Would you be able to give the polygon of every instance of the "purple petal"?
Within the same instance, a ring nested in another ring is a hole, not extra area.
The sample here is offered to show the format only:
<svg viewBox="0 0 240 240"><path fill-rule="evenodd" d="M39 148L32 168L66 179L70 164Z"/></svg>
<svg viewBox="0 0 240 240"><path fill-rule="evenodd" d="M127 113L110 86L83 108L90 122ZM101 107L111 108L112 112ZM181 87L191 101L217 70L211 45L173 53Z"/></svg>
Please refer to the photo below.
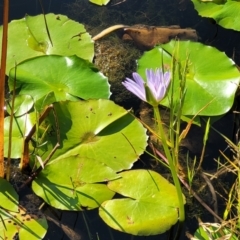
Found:
<svg viewBox="0 0 240 240"><path fill-rule="evenodd" d="M133 78L137 84L141 87L145 89L144 84L145 83L141 76L137 73L135 72L133 72L132 76L133 74Z"/></svg>
<svg viewBox="0 0 240 240"><path fill-rule="evenodd" d="M157 89L162 85L163 79L163 74L161 69L157 69L156 72L156 89Z"/></svg>
<svg viewBox="0 0 240 240"><path fill-rule="evenodd" d="M154 71L151 69L146 69L146 71L147 81L152 80L154 80Z"/></svg>
<svg viewBox="0 0 240 240"><path fill-rule="evenodd" d="M156 97L158 98L158 91L159 89L162 85L162 71L159 69L158 68L155 72L155 76L154 77L155 81L154 85L156 93Z"/></svg>
<svg viewBox="0 0 240 240"><path fill-rule="evenodd" d="M171 72L167 71L163 73L162 69L157 68L155 72L153 69L146 69L146 73L147 81L146 83L148 87L151 92L152 98L153 96L156 101L156 102L160 102L164 97L166 93L168 86L170 82L170 73ZM134 72L133 77L134 81L128 78L123 82L122 83L128 90L144 101L147 101L146 97L145 84L144 80L141 77L138 73Z"/></svg>
<svg viewBox="0 0 240 240"><path fill-rule="evenodd" d="M156 94L156 80L154 71L151 69L146 69L147 83L148 86L151 92L155 99L156 99L157 95Z"/></svg>
<svg viewBox="0 0 240 240"><path fill-rule="evenodd" d="M144 101L146 101L146 97L144 83L140 76L134 76L133 74L135 81L132 80L128 78L123 82L122 83L128 90L134 94L139 98Z"/></svg>
<svg viewBox="0 0 240 240"><path fill-rule="evenodd" d="M170 82L170 78L171 80L170 76L170 72L168 71L167 70L164 74L165 84L166 88L167 88Z"/></svg>
<svg viewBox="0 0 240 240"><path fill-rule="evenodd" d="M162 87L159 87L157 94L158 95L157 100L157 101L161 101L164 97L166 93L166 88L164 86L160 86Z"/></svg>
<svg viewBox="0 0 240 240"><path fill-rule="evenodd" d="M153 96L157 102L161 101L164 97L166 93L168 86L170 82L170 72L166 71L168 72L163 73L163 71L159 68L155 71L151 69L146 69L147 83L148 86Z"/></svg>

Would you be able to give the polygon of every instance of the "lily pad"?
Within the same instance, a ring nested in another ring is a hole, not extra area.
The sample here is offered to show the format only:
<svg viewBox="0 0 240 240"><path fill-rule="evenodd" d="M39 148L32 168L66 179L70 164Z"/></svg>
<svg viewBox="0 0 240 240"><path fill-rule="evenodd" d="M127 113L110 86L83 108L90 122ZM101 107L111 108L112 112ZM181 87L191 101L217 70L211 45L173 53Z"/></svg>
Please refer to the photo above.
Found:
<svg viewBox="0 0 240 240"><path fill-rule="evenodd" d="M19 20L15 20L9 23L8 30L8 49L6 74L8 75L10 69L24 60L38 56L54 54L65 56L70 56L75 54L80 57L87 60L92 61L94 54L94 46L90 36L86 31L83 25L71 20L66 16L58 14L56 15L51 13L45 15L49 33L49 36L48 34L43 15L33 16L27 16ZM2 35L2 25L0 28L0 36ZM2 37L0 37L0 45L1 45Z"/></svg>
<svg viewBox="0 0 240 240"><path fill-rule="evenodd" d="M55 153L52 158L54 162L59 158L63 159L70 156L81 155L79 156L99 160L117 172L126 169L130 169L135 161L137 161L147 145L147 139L146 130L139 121L126 110L109 100L100 99L98 100L93 100L73 102L70 101L55 103L54 106L58 120L60 131L61 146ZM49 119L52 125L52 134L48 134L47 139L49 141L50 145L49 149L53 149L56 143L56 133L55 122L53 118Z"/></svg>
<svg viewBox="0 0 240 240"><path fill-rule="evenodd" d="M34 102L33 103L33 98L29 95L18 95L15 97L14 104L14 116L16 117L21 116L27 113L33 106ZM10 116L12 109L12 105L11 107L12 101L8 101L7 107L7 111L9 114Z"/></svg>
<svg viewBox="0 0 240 240"><path fill-rule="evenodd" d="M44 101L49 94L53 93L55 97L51 97L52 101L73 100L93 98L108 98L110 95L109 84L106 77L95 68L93 64L83 59L76 56L65 57L56 55L49 56L42 56L27 60L21 63L11 70L10 73L9 86L12 91L15 77L16 79L16 89L20 95L29 94L30 93L35 102L39 100ZM51 102L47 101L48 105Z"/></svg>
<svg viewBox="0 0 240 240"><path fill-rule="evenodd" d="M32 186L35 193L42 198L48 203L56 208L72 210L80 210L83 206L90 209L97 207L104 201L112 198L114 194L106 185L99 183L118 178L117 172L126 169L130 169L135 162L143 152L147 144L147 140L146 131L141 124L127 111L109 100L99 99L101 100L93 100L74 102L68 101L64 102L54 103L54 106L59 123L60 133L60 143L61 147L55 152L50 161L33 182ZM48 120L52 125L51 132L46 134L47 148L39 149L38 153L45 159L49 154L57 142L56 135L57 131L53 117L50 115Z"/></svg>
<svg viewBox="0 0 240 240"><path fill-rule="evenodd" d="M108 189L105 184L98 184L98 182L103 182L112 179L118 178L118 175L111 169L95 159L83 158L77 155L64 158L58 158L58 160L52 162L46 166L42 172L38 175L37 179L33 182L32 187L35 193L42 198L49 204L59 209L68 210L81 210L83 207L89 209L99 207L100 204L107 199L111 199L115 193Z"/></svg>
<svg viewBox="0 0 240 240"><path fill-rule="evenodd" d="M5 209L7 210L14 211L18 211L18 195L12 185L6 180L2 178L0 178L0 206Z"/></svg>
<svg viewBox="0 0 240 240"><path fill-rule="evenodd" d="M3 239L15 239L26 240L24 239L38 240L43 239L47 231L48 226L45 217L39 212L37 213L23 207L24 206L19 206L18 208L18 212L14 212L8 211L5 210L0 208L0 213L1 217L0 224L0 238Z"/></svg>
<svg viewBox="0 0 240 240"><path fill-rule="evenodd" d="M31 114L26 114L20 117L17 117L13 119L12 129L11 144L12 142L11 151L11 158L20 158L22 154L23 149L23 145L25 137L28 135L33 126L36 122L36 114L33 112L29 113ZM9 137L10 121L10 117L6 117L4 120L4 156L7 157L8 155Z"/></svg>
<svg viewBox="0 0 240 240"><path fill-rule="evenodd" d="M240 18L239 14L240 10L240 2L235 0L233 1L220 0L206 1L196 0L192 0L193 3L195 8L201 16L206 17L212 18L220 25L225 28L232 29L238 31L240 31L240 25L239 27Z"/></svg>
<svg viewBox="0 0 240 240"><path fill-rule="evenodd" d="M144 170L130 170L119 174L122 178L108 182L108 187L112 190L126 197L125 198L109 200L104 202L99 209L100 217L111 227L117 230L135 235L142 235L144 236L161 234L165 232L178 221L178 208L179 206L176 188L164 178L154 171Z"/></svg>
<svg viewBox="0 0 240 240"><path fill-rule="evenodd" d="M184 66L188 59L186 79L186 93L182 111L183 115L188 115L193 116L198 113L198 115L215 116L223 114L230 110L234 101L235 94L239 84L240 76L239 72L234 62L223 53L212 47L203 45L204 44L189 41L179 42L171 41L170 43L159 46L148 52L146 52L138 62L139 66L138 71L142 77L146 79L145 72L145 68L158 68L162 66L162 60L164 65L172 66L171 64L173 53L176 61ZM180 85L179 76L175 73L174 84L172 81L167 97L160 103L163 105L169 107L169 98L172 91L171 88L174 85L173 96L174 105L177 107L179 103L179 93Z"/></svg>
<svg viewBox="0 0 240 240"><path fill-rule="evenodd" d="M111 0L88 0L93 3L101 6L104 5L108 4L110 1Z"/></svg>

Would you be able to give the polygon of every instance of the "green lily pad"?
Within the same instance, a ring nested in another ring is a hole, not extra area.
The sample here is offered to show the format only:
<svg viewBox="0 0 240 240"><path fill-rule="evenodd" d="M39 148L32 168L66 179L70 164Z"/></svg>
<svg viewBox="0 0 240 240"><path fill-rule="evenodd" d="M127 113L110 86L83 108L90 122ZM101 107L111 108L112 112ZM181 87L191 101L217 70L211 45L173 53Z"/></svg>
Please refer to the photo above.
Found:
<svg viewBox="0 0 240 240"><path fill-rule="evenodd" d="M105 201L99 209L99 215L109 226L117 230L135 235L142 235L144 236L161 234L165 232L178 221L178 208L179 206L176 188L164 178L154 171L142 170L130 170L119 174L122 178L109 182L108 187L112 190L126 197L121 199L116 199Z"/></svg>
<svg viewBox="0 0 240 240"><path fill-rule="evenodd" d="M104 5L108 4L110 1L111 0L88 0L93 3L101 6Z"/></svg>
<svg viewBox="0 0 240 240"><path fill-rule="evenodd" d="M81 157L85 157L97 160L104 163L115 171L118 172L124 169L130 169L135 161L137 161L147 145L147 139L146 130L139 121L136 120L128 111L109 100L103 99L92 100L73 102L70 101L55 103L54 106L58 120L60 130L61 146L55 153L52 158L52 161L56 161L59 158L63 159L70 156L80 155ZM49 119L53 127L53 133L47 135L47 140L50 144L48 151L51 150L56 143L56 132L54 118ZM44 156L49 153L48 152L44 154Z"/></svg>
<svg viewBox="0 0 240 240"><path fill-rule="evenodd" d="M29 95L18 95L15 97L14 106L14 116L17 117L21 116L27 113L33 106L34 102L33 103L33 98ZM11 114L12 106L11 107L12 101L8 101L7 107L7 111L9 114L9 115Z"/></svg>
<svg viewBox="0 0 240 240"><path fill-rule="evenodd" d="M106 185L98 183L118 178L117 172L126 169L130 169L135 162L143 152L147 144L147 140L146 131L141 124L127 111L110 100L101 99L99 100L93 100L74 102L68 101L64 102L54 103L54 106L59 123L60 132L61 146L54 154L51 160L33 182L32 186L35 193L42 198L49 204L57 208L72 210L80 210L82 206L90 209L97 207L104 201L112 198L114 194ZM52 125L51 132L46 134L47 147L40 148L38 152L44 160L47 157L57 142L56 137L56 129L53 117L49 116L47 120Z"/></svg>
<svg viewBox="0 0 240 240"><path fill-rule="evenodd" d="M90 36L86 31L83 25L71 20L66 16L58 14L56 15L51 13L45 15L50 36L49 38L45 24L43 15L33 16L27 16L22 19L10 22L8 26L8 49L6 74L8 75L10 69L24 60L37 56L55 54L65 56L70 56L75 54L80 57L87 60L92 61L94 54L94 46ZM0 28L0 46L2 39L2 25Z"/></svg>
<svg viewBox="0 0 240 240"><path fill-rule="evenodd" d="M45 101L47 96L52 93L55 95L51 97L52 101L73 100L78 100L78 98L86 99L91 98L108 98L110 95L109 84L106 77L105 77L95 68L93 64L83 59L76 56L65 57L56 55L52 55L50 56L42 56L27 60L19 64L16 69L14 67L10 72L9 86L12 91L13 87L15 77L16 79L16 89L20 95L31 95L35 102L41 99L41 101ZM48 105L51 102L47 101Z"/></svg>
<svg viewBox="0 0 240 240"><path fill-rule="evenodd" d="M232 29L238 31L240 31L240 25L239 27L240 18L239 14L240 10L240 2L235 0L233 1L220 0L216 1L210 1L192 0L193 3L195 8L201 16L206 17L212 18L220 25L225 28Z"/></svg>
<svg viewBox="0 0 240 240"><path fill-rule="evenodd" d="M118 177L114 171L108 167L93 159L86 158L82 158L78 156L73 156L66 158L60 159L49 164L44 169L33 182L32 187L36 195L37 195L44 199L46 203L50 204L56 208L66 210L73 210L77 211L83 208L91 209L96 208L104 201L113 197L115 193L107 188L106 184L101 184L96 182L102 182L108 179L114 179Z"/></svg>
<svg viewBox="0 0 240 240"><path fill-rule="evenodd" d="M0 206L5 209L12 211L18 211L18 195L12 185L6 180L2 178L0 178Z"/></svg>
<svg viewBox="0 0 240 240"><path fill-rule="evenodd" d="M29 113L31 114L26 114L20 117L17 117L13 119L12 131L11 142L12 143L11 150L11 158L20 158L22 154L23 150L23 145L25 137L27 136L32 128L36 121L36 114L33 112ZM4 120L4 156L7 157L8 155L9 137L10 121L10 117L6 117Z"/></svg>
<svg viewBox="0 0 240 240"><path fill-rule="evenodd" d="M38 240L43 239L47 231L48 226L45 218L39 211L38 213L34 213L31 207L31 210L25 208L21 206L18 207L18 212L11 212L0 208L0 213L1 217L0 224L0 238L3 239L15 239L26 240L24 239Z"/></svg>
<svg viewBox="0 0 240 240"><path fill-rule="evenodd" d="M189 41L179 42L171 41L170 43L159 46L148 52L146 52L138 62L139 66L138 71L142 77L146 79L145 72L145 68L159 68L162 64L171 66L172 56L175 51L179 52L173 57L184 66L188 57L188 62L186 80L186 93L182 111L183 115L188 115L193 116L198 113L198 115L215 116L223 114L230 110L234 101L235 94L239 84L240 76L239 72L234 62L223 53L212 47L203 45L204 44ZM174 84L172 82L170 86L174 86L173 95L174 106L178 106L179 102L179 94L180 84L179 77L176 73ZM169 98L172 91L170 87L167 97L160 103L163 105L169 107Z"/></svg>

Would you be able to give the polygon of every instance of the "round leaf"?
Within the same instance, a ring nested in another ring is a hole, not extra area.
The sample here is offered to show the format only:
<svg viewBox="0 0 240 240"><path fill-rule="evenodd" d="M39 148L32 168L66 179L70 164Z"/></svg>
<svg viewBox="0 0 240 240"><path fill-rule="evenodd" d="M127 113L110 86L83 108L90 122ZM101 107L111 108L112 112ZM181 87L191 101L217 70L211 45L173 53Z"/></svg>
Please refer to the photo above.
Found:
<svg viewBox="0 0 240 240"><path fill-rule="evenodd" d="M37 57L33 59L27 60L18 65L16 69L14 67L10 72L10 77L9 84L11 90L16 77L16 88L19 89L19 94L29 94L33 97L34 101L43 100L45 101L48 95L53 93L55 97L51 100L60 101L68 99L71 100L76 100L80 98L86 99L91 98L108 98L110 94L109 85L106 78L89 62L76 56L65 57L56 55L52 55L50 56L45 56Z"/></svg>
<svg viewBox="0 0 240 240"><path fill-rule="evenodd" d="M20 117L14 118L12 126L12 130L11 141L12 144L11 149L11 155L10 153L11 158L20 158L22 154L23 145L25 137L26 137L36 122L36 114L33 112L29 114L26 114ZM7 157L8 155L9 138L10 122L10 117L6 117L4 120L4 156Z"/></svg>
<svg viewBox="0 0 240 240"><path fill-rule="evenodd" d="M2 178L0 178L0 206L5 209L12 211L18 211L18 195L12 185L6 180Z"/></svg>
<svg viewBox="0 0 240 240"><path fill-rule="evenodd" d="M147 144L147 140L146 131L141 124L127 111L108 100L101 99L75 102L63 102L55 103L54 107L59 124L60 132L61 146L54 154L51 160L34 181L32 186L35 193L51 205L57 208L72 210L79 210L81 207L92 208L98 207L103 201L111 199L114 193L108 189L105 185L96 183L112 180L119 177L115 172L131 168L133 164L143 152ZM47 157L57 142L56 137L57 131L55 127L55 123L54 118L50 116L48 120L52 126L52 134L46 133L46 141L48 141L47 151L42 153L40 148L38 152L43 158ZM47 149L43 147L42 151Z"/></svg>
<svg viewBox="0 0 240 240"><path fill-rule="evenodd" d="M240 18L239 14L240 10L240 2L238 1L232 1L216 0L210 1L192 0L193 3L195 8L201 16L205 17L212 18L220 25L225 28L232 29L238 31L240 31L240 25L239 27Z"/></svg>
<svg viewBox="0 0 240 240"><path fill-rule="evenodd" d="M117 172L126 169L130 169L135 161L136 161L143 152L147 144L147 139L146 130L139 121L126 110L124 108L120 107L110 100L101 99L99 100L93 100L73 102L69 101L57 103L53 104L55 109L59 123L61 144L61 148L57 150L52 159L52 162L60 158L62 159L71 156L79 155L79 156L97 160ZM54 136L47 139L52 145L49 149L56 145L56 130ZM50 119L54 127L55 125L54 119Z"/></svg>
<svg viewBox="0 0 240 240"><path fill-rule="evenodd" d="M69 210L78 211L84 208L90 209L97 208L104 201L112 198L115 193L109 190L106 185L102 184L89 184L85 183L81 184L79 181L79 184L71 182L71 176L66 174L69 178L66 183L62 183L60 174L56 174L60 179L55 178L56 182L49 181L48 177L41 173L37 179L33 181L32 187L35 194L44 199L46 203L56 208L64 210ZM64 170L61 175L65 174ZM73 185L76 184L76 186Z"/></svg>
<svg viewBox="0 0 240 240"><path fill-rule="evenodd" d="M108 187L112 190L126 197L127 198L109 200L103 203L99 210L100 217L110 226L115 229L124 232L135 235L144 235L144 236L160 234L166 231L178 221L178 199L175 187L157 173L153 171L143 170L130 170L119 174L122 178L108 182Z"/></svg>
<svg viewBox="0 0 240 240"><path fill-rule="evenodd" d="M194 114L212 116L221 115L229 111L233 103L236 91L239 85L240 75L233 61L226 56L225 53L219 51L215 48L198 43L188 41L180 42L171 41L170 43L159 46L150 51L145 53L142 58L138 61L139 65L138 73L145 78L145 68L158 68L164 65L171 65L173 53L177 63L181 63L183 68L187 62L186 87L186 93L182 111L183 115L196 115ZM174 105L178 107L179 101L180 78L175 73L174 82L170 82L172 87L174 84L173 97ZM168 92L168 96L160 103L168 108L170 95L172 92L171 87Z"/></svg>
<svg viewBox="0 0 240 240"><path fill-rule="evenodd" d="M58 14L56 15L51 13L45 15L48 28L48 32L45 23L43 14L36 16L27 16L22 19L10 22L8 26L8 40L7 65L6 74L8 75L10 69L22 61L26 59L38 56L54 54L65 56L70 56L75 54L80 57L87 60L92 61L94 50L93 42L90 36L86 31L83 25L71 20L66 16ZM2 35L2 27L0 27L0 36ZM0 45L1 45L2 37L0 37Z"/></svg>
<svg viewBox="0 0 240 240"><path fill-rule="evenodd" d="M83 207L90 209L98 207L104 201L112 198L115 193L108 189L106 185L102 184L92 184L94 183L106 181L106 180L118 178L117 174L113 170L94 159L84 158L77 156L71 156L67 158L58 158L58 160L52 162L46 166L42 172L38 175L37 179L33 182L32 187L36 194L45 200L45 202L59 209L68 210L79 210Z"/></svg>
<svg viewBox="0 0 240 240"><path fill-rule="evenodd" d="M15 97L14 104L14 116L17 117L22 115L28 112L33 106L33 98L29 95L18 95ZM12 105L12 101L8 101L7 110L9 114L10 115L12 108L11 103Z"/></svg>
<svg viewBox="0 0 240 240"><path fill-rule="evenodd" d="M109 3L110 0L88 0L91 2L98 5L102 6L103 5L107 5L105 4Z"/></svg>
<svg viewBox="0 0 240 240"><path fill-rule="evenodd" d="M0 238L3 239L17 239L15 238L22 240L28 239L35 240L42 240L45 235L47 231L47 226L48 228L47 222L44 216L39 211L35 210L33 210L33 206L32 204L31 209L25 209L24 207L20 206L18 208L18 212L12 212L3 210L5 209L0 209L0 214L3 221L0 221Z"/></svg>

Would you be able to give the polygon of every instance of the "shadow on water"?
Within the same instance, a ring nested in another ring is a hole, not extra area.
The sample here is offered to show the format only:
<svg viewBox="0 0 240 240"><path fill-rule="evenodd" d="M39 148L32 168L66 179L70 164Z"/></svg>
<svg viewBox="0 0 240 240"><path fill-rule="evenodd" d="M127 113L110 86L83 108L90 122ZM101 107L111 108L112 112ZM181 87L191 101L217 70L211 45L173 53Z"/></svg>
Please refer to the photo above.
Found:
<svg viewBox="0 0 240 240"><path fill-rule="evenodd" d="M51 219L49 219L49 230L45 236L44 240L60 239L67 240L78 240L78 236L82 240L142 240L146 239L151 240L167 240L173 238L169 238L168 234L165 234L148 237L140 236L132 236L128 234L122 233L113 229L111 229L99 218L98 214L98 210L93 210L82 212L77 212L65 211L57 214L56 210L51 211L49 207L45 212ZM64 226L68 226L74 231L70 230ZM59 225L59 219L61 223L62 226ZM59 218L56 223L57 216ZM56 219L53 222L52 219ZM87 227L86 224L86 220L87 222ZM88 227L89 233L87 230ZM53 215L53 211L55 212Z"/></svg>

